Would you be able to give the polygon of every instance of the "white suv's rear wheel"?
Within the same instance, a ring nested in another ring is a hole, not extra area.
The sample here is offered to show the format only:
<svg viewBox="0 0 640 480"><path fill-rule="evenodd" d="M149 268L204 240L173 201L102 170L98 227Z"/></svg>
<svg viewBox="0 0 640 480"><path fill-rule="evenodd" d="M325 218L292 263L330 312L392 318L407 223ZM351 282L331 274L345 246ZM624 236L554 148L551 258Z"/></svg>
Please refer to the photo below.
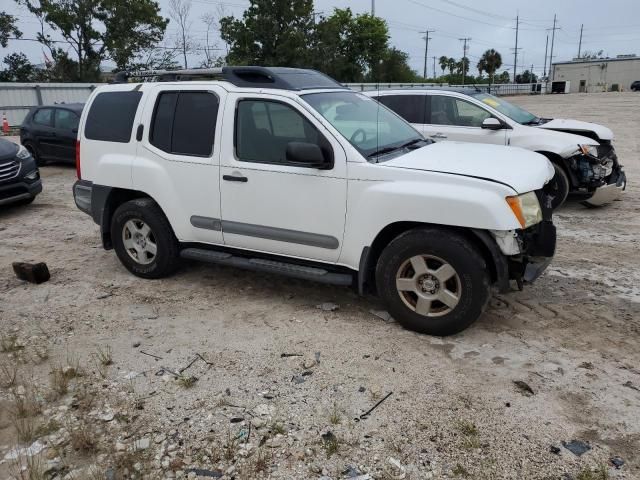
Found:
<svg viewBox="0 0 640 480"><path fill-rule="evenodd" d="M111 226L111 236L115 250L120 260L127 269L136 275L145 278L161 278L173 272L179 264L179 246L168 221L159 206L152 199L144 198L129 201L121 205L114 213Z"/></svg>
<svg viewBox="0 0 640 480"><path fill-rule="evenodd" d="M464 330L483 313L489 298L489 280L486 263L473 244L463 236L454 231L434 228L421 228L408 231L395 238L382 252L376 268L376 279L378 291L392 316L406 328L423 333L441 336L453 334Z"/></svg>

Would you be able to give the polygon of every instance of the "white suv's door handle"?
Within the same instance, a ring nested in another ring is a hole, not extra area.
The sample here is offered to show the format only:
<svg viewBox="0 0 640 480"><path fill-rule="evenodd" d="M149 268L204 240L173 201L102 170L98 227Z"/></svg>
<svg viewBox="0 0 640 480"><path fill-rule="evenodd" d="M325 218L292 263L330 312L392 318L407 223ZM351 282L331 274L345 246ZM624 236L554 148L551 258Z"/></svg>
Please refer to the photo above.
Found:
<svg viewBox="0 0 640 480"><path fill-rule="evenodd" d="M446 135L442 133L437 133L435 134L430 136L430 138L437 139L444 139L448 138L447 135Z"/></svg>

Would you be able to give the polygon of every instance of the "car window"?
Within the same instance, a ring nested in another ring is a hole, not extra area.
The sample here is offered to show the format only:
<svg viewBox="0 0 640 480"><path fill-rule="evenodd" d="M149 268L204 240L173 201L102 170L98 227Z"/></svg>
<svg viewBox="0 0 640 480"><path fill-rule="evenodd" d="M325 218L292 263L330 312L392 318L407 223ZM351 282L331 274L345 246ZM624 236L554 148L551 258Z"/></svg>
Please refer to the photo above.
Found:
<svg viewBox="0 0 640 480"><path fill-rule="evenodd" d="M124 143L128 143L131 139L133 123L142 92L134 90L130 91L103 92L98 94L93 101L89 111L84 129L86 138L92 140Z"/></svg>
<svg viewBox="0 0 640 480"><path fill-rule="evenodd" d="M72 130L77 128L79 123L79 116L73 112L69 110L63 109L55 109L55 118L54 122L55 128L67 130Z"/></svg>
<svg viewBox="0 0 640 480"><path fill-rule="evenodd" d="M40 125L47 126L51 126L52 122L52 113L53 113L52 109L40 109L34 114L33 119L33 123Z"/></svg>
<svg viewBox="0 0 640 480"><path fill-rule="evenodd" d="M281 164L286 164L286 150L289 142L302 142L315 144L325 151L329 148L328 143L315 127L302 115L290 106L279 102L258 100L242 100L238 103L235 136L237 158L242 161Z"/></svg>
<svg viewBox="0 0 640 480"><path fill-rule="evenodd" d="M492 116L490 113L482 108L463 100L453 97L441 95L435 95L431 97L430 123L436 125L447 125L469 127L481 127L484 120Z"/></svg>
<svg viewBox="0 0 640 480"><path fill-rule="evenodd" d="M149 140L151 144L166 152L180 155L199 156L210 156L213 148L219 105L218 98L215 94L208 92L183 91L179 92L173 91L160 93L156 103Z"/></svg>
<svg viewBox="0 0 640 480"><path fill-rule="evenodd" d="M426 95L416 95L384 95L377 98L378 101L392 110L410 123L421 124L425 123L424 119Z"/></svg>

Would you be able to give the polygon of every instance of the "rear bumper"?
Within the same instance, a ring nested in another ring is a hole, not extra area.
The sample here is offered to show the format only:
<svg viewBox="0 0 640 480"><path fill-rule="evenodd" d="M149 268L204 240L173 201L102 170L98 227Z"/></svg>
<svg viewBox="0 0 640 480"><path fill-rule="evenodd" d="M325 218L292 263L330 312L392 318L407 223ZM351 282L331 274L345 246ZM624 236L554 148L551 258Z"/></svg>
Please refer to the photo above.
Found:
<svg viewBox="0 0 640 480"><path fill-rule="evenodd" d="M79 180L75 182L73 188L73 192L74 200L78 209L89 215L93 216L92 207L92 198L93 186L92 182Z"/></svg>

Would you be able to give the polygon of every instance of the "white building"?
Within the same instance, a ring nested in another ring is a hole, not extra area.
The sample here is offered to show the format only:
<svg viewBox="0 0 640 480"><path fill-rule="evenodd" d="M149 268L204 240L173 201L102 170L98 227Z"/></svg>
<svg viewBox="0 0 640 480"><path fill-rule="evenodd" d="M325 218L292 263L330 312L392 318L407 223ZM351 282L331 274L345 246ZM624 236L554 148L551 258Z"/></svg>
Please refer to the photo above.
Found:
<svg viewBox="0 0 640 480"><path fill-rule="evenodd" d="M584 92L589 93L622 90L629 90L632 83L640 78L640 57L635 55L620 55L615 58L589 59L575 59L571 61L553 63L552 80L555 82L564 81L570 81L570 93Z"/></svg>

